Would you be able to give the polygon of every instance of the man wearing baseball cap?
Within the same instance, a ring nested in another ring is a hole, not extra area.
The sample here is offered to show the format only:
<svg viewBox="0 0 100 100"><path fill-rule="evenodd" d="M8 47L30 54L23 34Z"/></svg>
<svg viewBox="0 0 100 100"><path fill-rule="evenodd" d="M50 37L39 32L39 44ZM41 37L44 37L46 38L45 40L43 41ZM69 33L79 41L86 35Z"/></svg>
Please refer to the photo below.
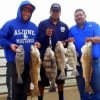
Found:
<svg viewBox="0 0 100 100"><path fill-rule="evenodd" d="M61 6L59 4L56 3L52 4L52 5L50 9L50 11L56 11L61 12Z"/></svg>
<svg viewBox="0 0 100 100"><path fill-rule="evenodd" d="M50 12L50 18L40 22L39 26L38 27L38 32L37 41L40 42L41 46L40 50L41 56L42 61L44 57L44 53L46 49L50 44L49 43L49 38L51 37L52 44L51 45L53 50L55 50L55 48L57 41L63 41L67 39L68 37L69 31L68 26L64 23L60 21L61 10L61 6L57 3L55 3L51 5ZM38 98L38 100L43 100L44 88L45 86L49 86L50 85L49 83L49 79L46 77L45 72L45 68L44 70L43 66L42 64L40 71L41 79L41 81L39 81L39 85L40 95ZM57 77L56 81L58 90L59 100L64 100L63 92L64 84L64 80L66 79L58 79L59 74L60 76L61 70L57 70ZM52 91L50 92L55 91L55 88L49 91Z"/></svg>

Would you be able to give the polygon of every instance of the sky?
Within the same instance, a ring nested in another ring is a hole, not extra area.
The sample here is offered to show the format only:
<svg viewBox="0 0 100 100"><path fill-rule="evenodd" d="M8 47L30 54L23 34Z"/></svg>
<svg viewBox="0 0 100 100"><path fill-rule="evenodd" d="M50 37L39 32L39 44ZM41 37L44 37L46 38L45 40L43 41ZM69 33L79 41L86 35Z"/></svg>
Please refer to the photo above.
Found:
<svg viewBox="0 0 100 100"><path fill-rule="evenodd" d="M89 21L93 21L98 23L99 25L100 23L100 5L99 0L29 0L33 3L32 4L36 6L36 9L33 14L31 20L33 22L38 26L39 22L45 19L49 18L50 14L49 12L50 10L51 5L54 3L58 3L60 4L62 9L61 11L61 15L60 19L70 27L75 24L74 19L74 11L79 8L83 9L86 13L88 22ZM16 18L17 14L17 11L20 4L23 0L0 0L0 29L5 22L14 18Z"/></svg>

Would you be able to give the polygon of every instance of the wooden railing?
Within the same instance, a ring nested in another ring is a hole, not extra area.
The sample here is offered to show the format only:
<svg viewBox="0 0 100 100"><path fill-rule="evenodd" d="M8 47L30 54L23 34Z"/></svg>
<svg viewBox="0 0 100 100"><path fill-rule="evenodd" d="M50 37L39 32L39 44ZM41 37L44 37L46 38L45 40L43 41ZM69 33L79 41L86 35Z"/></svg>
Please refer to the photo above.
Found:
<svg viewBox="0 0 100 100"><path fill-rule="evenodd" d="M4 51L1 47L0 50L0 94L6 94L7 93L6 80L6 60L4 56ZM68 77L65 82L65 87L77 86L76 85L76 81L74 76L71 76L71 73L72 69L68 69L68 73L67 71L68 74L67 75Z"/></svg>

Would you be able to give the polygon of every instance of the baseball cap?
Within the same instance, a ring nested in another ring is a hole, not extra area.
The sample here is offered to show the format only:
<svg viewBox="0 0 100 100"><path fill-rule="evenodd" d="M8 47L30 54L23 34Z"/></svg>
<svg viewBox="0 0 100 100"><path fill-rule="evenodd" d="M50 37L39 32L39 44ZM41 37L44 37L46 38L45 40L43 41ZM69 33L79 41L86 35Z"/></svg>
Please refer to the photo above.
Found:
<svg viewBox="0 0 100 100"><path fill-rule="evenodd" d="M35 6L34 6L30 4L25 4L27 5L23 5L22 8L23 10L23 8L27 8L31 10L33 12L35 10Z"/></svg>
<svg viewBox="0 0 100 100"><path fill-rule="evenodd" d="M53 3L51 6L50 11L61 11L61 6L57 3Z"/></svg>

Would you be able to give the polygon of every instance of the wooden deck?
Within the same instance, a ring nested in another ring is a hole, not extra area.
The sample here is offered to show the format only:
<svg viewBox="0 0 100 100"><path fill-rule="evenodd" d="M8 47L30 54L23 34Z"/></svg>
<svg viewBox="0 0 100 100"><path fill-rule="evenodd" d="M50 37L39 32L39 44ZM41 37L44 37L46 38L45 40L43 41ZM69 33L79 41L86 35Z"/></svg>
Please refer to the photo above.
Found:
<svg viewBox="0 0 100 100"><path fill-rule="evenodd" d="M76 85L75 87L68 87L64 89L64 96L65 100L81 100L79 98L79 94L77 90L77 89ZM58 97L57 92L53 93L49 93L46 89L45 91L44 100L58 100ZM8 95L0 95L0 100L6 100L6 96ZM37 97L32 98L32 99L29 97L28 96L28 100L38 100Z"/></svg>

